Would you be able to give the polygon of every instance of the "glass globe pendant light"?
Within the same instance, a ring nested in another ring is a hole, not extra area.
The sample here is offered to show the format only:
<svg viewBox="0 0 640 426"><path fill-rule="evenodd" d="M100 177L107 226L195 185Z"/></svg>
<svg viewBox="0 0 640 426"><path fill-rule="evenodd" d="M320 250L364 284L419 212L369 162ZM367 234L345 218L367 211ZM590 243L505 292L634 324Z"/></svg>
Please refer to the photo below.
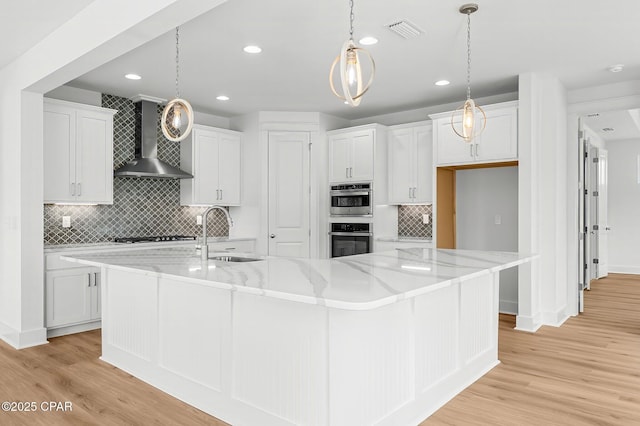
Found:
<svg viewBox="0 0 640 426"><path fill-rule="evenodd" d="M354 107L359 105L362 97L370 87L375 75L375 63L370 53L363 48L356 46L353 37L353 23L354 19L353 6L353 0L350 0L350 38L344 43L340 52L333 62L330 70L329 79L330 87L332 91L338 98L343 100L348 104ZM365 86L363 78L359 52L367 57L370 63L370 75L368 81ZM339 72L342 91L339 93L336 89L334 83L334 72L339 63Z"/></svg>
<svg viewBox="0 0 640 426"><path fill-rule="evenodd" d="M179 27L176 27L176 98L168 102L163 112L161 119L161 128L164 135L169 141L177 142L186 138L190 133L193 125L194 117L193 110L189 102L180 98L179 87Z"/></svg>
<svg viewBox="0 0 640 426"><path fill-rule="evenodd" d="M464 104L453 112L451 119L451 125L454 132L466 142L470 142L483 131L486 125L486 117L485 113L481 107L477 105L471 97L471 89L470 85L471 77L471 48L470 15L478 10L478 5L473 3L464 5L459 8L460 13L467 15L467 98ZM463 114L460 120L460 112Z"/></svg>

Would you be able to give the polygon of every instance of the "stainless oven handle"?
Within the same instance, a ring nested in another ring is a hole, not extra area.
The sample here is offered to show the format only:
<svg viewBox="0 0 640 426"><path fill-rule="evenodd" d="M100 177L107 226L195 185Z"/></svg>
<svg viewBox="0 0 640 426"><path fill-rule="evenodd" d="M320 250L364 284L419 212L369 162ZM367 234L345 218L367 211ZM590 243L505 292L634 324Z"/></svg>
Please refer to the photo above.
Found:
<svg viewBox="0 0 640 426"><path fill-rule="evenodd" d="M374 235L370 232L329 232L329 235L338 236L371 236Z"/></svg>
<svg viewBox="0 0 640 426"><path fill-rule="evenodd" d="M370 195L370 191L355 190L357 191L345 191L339 190L341 191L331 191L330 194L332 196L363 196Z"/></svg>

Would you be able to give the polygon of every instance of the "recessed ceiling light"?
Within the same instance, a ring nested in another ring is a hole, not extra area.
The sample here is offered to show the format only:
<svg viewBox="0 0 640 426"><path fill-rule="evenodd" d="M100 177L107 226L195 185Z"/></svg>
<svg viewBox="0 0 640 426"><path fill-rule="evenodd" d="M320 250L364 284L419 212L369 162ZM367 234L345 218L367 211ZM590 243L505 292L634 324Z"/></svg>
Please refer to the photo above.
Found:
<svg viewBox="0 0 640 426"><path fill-rule="evenodd" d="M450 84L450 81L446 80L439 80L435 82L436 87L437 86L445 86Z"/></svg>
<svg viewBox="0 0 640 426"><path fill-rule="evenodd" d="M613 65L608 68L609 71L615 73L620 72L623 70L624 66L623 64L615 64L617 65Z"/></svg>
<svg viewBox="0 0 640 426"><path fill-rule="evenodd" d="M131 73L127 74L126 73L125 78L126 78L130 80L140 80L142 77L139 75Z"/></svg>
<svg viewBox="0 0 640 426"><path fill-rule="evenodd" d="M242 49L247 53L259 53L263 50L258 46L254 45L249 45L247 46L246 46Z"/></svg>
<svg viewBox="0 0 640 426"><path fill-rule="evenodd" d="M373 45L378 43L378 39L372 36L367 36L365 37L364 37L359 40L360 44L365 45Z"/></svg>
<svg viewBox="0 0 640 426"><path fill-rule="evenodd" d="M224 95L219 95L221 96L217 96L216 99L222 101L226 101L230 99L229 97Z"/></svg>

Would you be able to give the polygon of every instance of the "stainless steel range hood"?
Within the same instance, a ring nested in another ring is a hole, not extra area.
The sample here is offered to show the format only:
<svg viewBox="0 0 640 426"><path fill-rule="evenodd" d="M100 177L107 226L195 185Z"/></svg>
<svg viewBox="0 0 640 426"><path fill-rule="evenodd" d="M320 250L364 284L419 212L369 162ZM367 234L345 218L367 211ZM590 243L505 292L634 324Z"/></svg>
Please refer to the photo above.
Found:
<svg viewBox="0 0 640 426"><path fill-rule="evenodd" d="M157 128L157 103L143 98L135 103L135 159L118 168L113 175L117 177L158 178L192 178L194 177L190 174L157 158L158 139Z"/></svg>

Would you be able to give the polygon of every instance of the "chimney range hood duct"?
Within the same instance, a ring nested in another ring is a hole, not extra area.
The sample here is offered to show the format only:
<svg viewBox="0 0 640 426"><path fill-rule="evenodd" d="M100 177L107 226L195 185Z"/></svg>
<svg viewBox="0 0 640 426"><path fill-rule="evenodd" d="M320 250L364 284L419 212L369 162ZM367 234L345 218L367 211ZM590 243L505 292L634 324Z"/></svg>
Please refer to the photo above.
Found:
<svg viewBox="0 0 640 426"><path fill-rule="evenodd" d="M134 104L135 110L135 159L116 169L113 176L120 177L155 178L173 178L175 179L192 178L194 177L190 174L157 158L158 139L157 126L157 103L152 101L142 99Z"/></svg>

